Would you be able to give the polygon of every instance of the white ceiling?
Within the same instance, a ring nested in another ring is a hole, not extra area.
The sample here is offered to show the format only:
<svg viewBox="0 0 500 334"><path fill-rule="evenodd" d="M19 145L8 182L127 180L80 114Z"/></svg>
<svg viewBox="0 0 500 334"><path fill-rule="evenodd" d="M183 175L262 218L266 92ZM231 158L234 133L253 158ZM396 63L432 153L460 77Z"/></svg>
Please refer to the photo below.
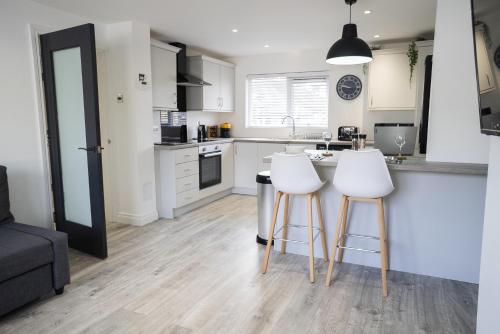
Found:
<svg viewBox="0 0 500 334"><path fill-rule="evenodd" d="M190 46L224 56L236 56L268 53L291 52L314 49L328 49L341 35L342 27L348 20L348 7L343 0L83 0L33 0L40 3L85 17L89 17L107 23L129 20L136 20L150 24L154 33L158 34L168 41L180 41ZM434 31L436 0L360 0L353 7L353 22L358 24L358 34L369 43L375 41L372 35L381 34L380 40L401 40L413 38ZM374 12L364 16L363 11L368 9ZM232 28L237 28L240 32L232 33ZM264 44L269 44L270 48L264 48Z"/></svg>

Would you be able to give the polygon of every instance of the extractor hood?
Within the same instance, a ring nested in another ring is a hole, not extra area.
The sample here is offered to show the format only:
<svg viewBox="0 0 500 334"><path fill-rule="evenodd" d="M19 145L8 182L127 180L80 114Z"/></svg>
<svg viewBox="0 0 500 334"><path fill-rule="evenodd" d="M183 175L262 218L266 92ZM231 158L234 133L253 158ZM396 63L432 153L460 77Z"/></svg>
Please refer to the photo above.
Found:
<svg viewBox="0 0 500 334"><path fill-rule="evenodd" d="M175 42L170 44L181 49L177 54L177 86L192 87L211 86L212 84L203 80L202 79L187 73L187 62L186 49L186 45L182 43Z"/></svg>
<svg viewBox="0 0 500 334"><path fill-rule="evenodd" d="M177 73L177 85L180 86L194 87L207 86L211 86L212 84L192 75L185 73Z"/></svg>

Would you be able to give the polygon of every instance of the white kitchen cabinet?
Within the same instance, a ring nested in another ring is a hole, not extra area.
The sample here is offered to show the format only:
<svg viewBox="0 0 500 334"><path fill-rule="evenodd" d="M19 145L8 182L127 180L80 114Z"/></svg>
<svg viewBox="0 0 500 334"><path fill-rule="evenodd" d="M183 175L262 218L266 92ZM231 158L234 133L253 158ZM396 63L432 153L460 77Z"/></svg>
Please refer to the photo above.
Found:
<svg viewBox="0 0 500 334"><path fill-rule="evenodd" d="M276 152L281 152L285 151L285 144L267 143L234 142L234 185L233 192L243 194L255 195L257 190L256 180L256 176L259 171L270 170L272 164L263 162L263 158L271 155Z"/></svg>
<svg viewBox="0 0 500 334"><path fill-rule="evenodd" d="M258 146L258 172L268 170L272 169L271 168L271 163L264 163L263 161L264 157L273 155L273 153L279 152L283 152L287 149L285 144L267 143L259 143Z"/></svg>
<svg viewBox="0 0 500 334"><path fill-rule="evenodd" d="M151 62L152 76L151 81L152 83L153 109L178 110L177 105L177 79L176 54L180 49L158 41L151 40Z"/></svg>
<svg viewBox="0 0 500 334"><path fill-rule="evenodd" d="M221 105L220 112L231 112L235 110L234 100L235 92L235 72L233 67L224 66L220 65L220 101Z"/></svg>
<svg viewBox="0 0 500 334"><path fill-rule="evenodd" d="M259 152L258 147L258 143L236 142L234 144L234 193L249 194L256 195L256 182L255 180L257 171L259 166L258 159Z"/></svg>
<svg viewBox="0 0 500 334"><path fill-rule="evenodd" d="M211 84L211 86L191 87L187 87L187 107L188 111L230 112L234 111L234 94L235 76L234 65L229 63L205 56L193 56L188 58L187 69L189 74L196 76Z"/></svg>
<svg viewBox="0 0 500 334"><path fill-rule="evenodd" d="M207 61L202 64L203 68L203 72L202 76L203 80L208 82L212 84L212 86L205 86L201 88L203 93L202 98L202 105L200 105L200 109L207 111L218 111L220 104L220 88L219 84L220 78L220 65Z"/></svg>
<svg viewBox="0 0 500 334"><path fill-rule="evenodd" d="M368 110L382 110L387 111L394 110L398 111L403 110L415 110L416 106L417 80L416 72L415 70L411 84L410 81L410 72L408 56L406 54L407 50L382 50L373 52L373 61L369 64L368 85Z"/></svg>
<svg viewBox="0 0 500 334"><path fill-rule="evenodd" d="M494 76L493 75L490 59L484 36L484 27L478 26L475 30L476 47L476 51L478 75L480 94L488 93L489 92L495 90Z"/></svg>
<svg viewBox="0 0 500 334"><path fill-rule="evenodd" d="M157 206L160 217L167 218L174 218L178 209L184 212L204 204L200 200L205 200L211 196L220 196L230 192L234 185L234 156L232 143L222 143L218 144L222 152L221 161L221 183L204 189L199 190L199 158L198 147L171 150L167 149L155 149L155 174L156 178Z"/></svg>

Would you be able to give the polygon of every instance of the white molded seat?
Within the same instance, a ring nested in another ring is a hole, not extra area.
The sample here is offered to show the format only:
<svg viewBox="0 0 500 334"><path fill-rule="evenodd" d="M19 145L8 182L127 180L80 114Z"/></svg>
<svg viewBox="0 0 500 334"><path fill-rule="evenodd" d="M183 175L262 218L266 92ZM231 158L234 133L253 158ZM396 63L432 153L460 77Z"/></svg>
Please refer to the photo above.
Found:
<svg viewBox="0 0 500 334"><path fill-rule="evenodd" d="M271 180L273 185L277 191L273 212L273 216L268 235L268 240L262 266L262 273L265 274L267 270L273 239L281 241L281 253L286 254L286 244L288 241L308 244L309 252L309 276L310 282L314 282L315 278L314 269L314 240L320 234L324 258L328 262L328 255L325 230L321 207L321 203L319 190L326 183L321 181L309 158L305 153L296 154L274 153L271 166ZM296 195L307 197L307 226L288 224L289 198ZM290 227L307 228L307 241L295 240L288 239L288 230ZM282 229L282 237L280 238L275 235L275 230L280 202L284 194L285 200ZM315 197L319 227L313 227L312 202ZM319 230L319 234L313 235L313 230Z"/></svg>
<svg viewBox="0 0 500 334"><path fill-rule="evenodd" d="M342 262L344 249L363 251L367 251L373 253L380 253L381 257L381 269L382 287L383 295L387 297L387 271L389 267L388 263L387 238L385 226L384 197L392 192L394 188L384 157L380 151L371 149L359 151L345 150L341 152L333 182L334 187L343 195L339 209L339 213L337 225L334 233L331 257L326 279L326 285L329 286L330 284L337 252L337 248L339 249L338 258L338 262ZM365 236L358 234L348 234L348 217L349 203L353 201L370 202L376 204L378 209L379 237ZM357 237L380 240L380 251L357 248L353 248L346 245L346 239L350 237Z"/></svg>
<svg viewBox="0 0 500 334"><path fill-rule="evenodd" d="M375 198L384 197L392 192L394 188L383 154L378 150L372 149L359 151L347 150L341 151L333 182L334 187L343 194L350 197Z"/></svg>
<svg viewBox="0 0 500 334"><path fill-rule="evenodd" d="M319 177L307 154L303 153L297 154L275 153L273 155L271 167L271 180L276 190L290 194L307 194L317 192L325 183Z"/></svg>

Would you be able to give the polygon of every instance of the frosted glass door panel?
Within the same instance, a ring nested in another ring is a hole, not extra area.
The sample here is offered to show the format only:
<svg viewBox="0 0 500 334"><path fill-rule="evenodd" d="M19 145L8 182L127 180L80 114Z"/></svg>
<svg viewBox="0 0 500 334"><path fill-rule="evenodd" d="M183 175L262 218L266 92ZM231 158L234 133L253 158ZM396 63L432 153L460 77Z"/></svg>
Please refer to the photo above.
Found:
<svg viewBox="0 0 500 334"><path fill-rule="evenodd" d="M63 191L64 195L64 208L66 220L90 227L92 226L89 188L89 180L87 154L86 150L78 150L79 147L87 148L86 137L83 90L80 48L77 47L53 52L53 62L59 136Z"/></svg>

